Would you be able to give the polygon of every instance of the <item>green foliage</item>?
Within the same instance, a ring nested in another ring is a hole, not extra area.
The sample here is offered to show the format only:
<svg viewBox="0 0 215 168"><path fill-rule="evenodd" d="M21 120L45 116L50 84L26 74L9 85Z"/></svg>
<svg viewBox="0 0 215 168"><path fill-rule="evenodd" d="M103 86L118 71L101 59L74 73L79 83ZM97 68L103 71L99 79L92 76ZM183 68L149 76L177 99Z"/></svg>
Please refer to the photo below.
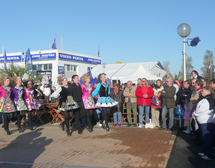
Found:
<svg viewBox="0 0 215 168"><path fill-rule="evenodd" d="M192 57L188 56L186 58L186 79L191 79L192 78L192 74L191 74L194 67L192 65ZM183 80L183 58L182 61L181 71L179 71L179 75L178 73L179 76L178 79L181 80Z"/></svg>
<svg viewBox="0 0 215 168"><path fill-rule="evenodd" d="M201 68L202 74L202 75L205 79L207 83L209 83L211 78L212 80L214 77L214 62L213 51L207 50L206 50L203 60L203 67ZM209 65L211 62L211 67L209 70Z"/></svg>
<svg viewBox="0 0 215 168"><path fill-rule="evenodd" d="M38 75L35 79L35 71L30 71L29 68L30 70L30 65L28 65L24 67L22 67L18 65L10 64L8 68L6 69L0 69L0 75L5 75L11 78L15 76L23 78L24 75L27 74L28 74L28 80L30 80L34 82L37 82L41 80L43 76L42 75Z"/></svg>

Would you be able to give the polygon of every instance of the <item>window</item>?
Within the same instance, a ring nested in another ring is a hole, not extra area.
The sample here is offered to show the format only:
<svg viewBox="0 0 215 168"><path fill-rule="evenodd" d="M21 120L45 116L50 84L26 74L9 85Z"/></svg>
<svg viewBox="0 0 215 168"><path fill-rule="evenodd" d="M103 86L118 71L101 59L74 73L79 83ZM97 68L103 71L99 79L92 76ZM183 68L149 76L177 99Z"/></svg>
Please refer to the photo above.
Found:
<svg viewBox="0 0 215 168"><path fill-rule="evenodd" d="M42 70L42 64L38 64L37 69L38 70Z"/></svg>
<svg viewBox="0 0 215 168"><path fill-rule="evenodd" d="M52 64L47 64L49 65L48 68L50 70L52 70Z"/></svg>
<svg viewBox="0 0 215 168"><path fill-rule="evenodd" d="M67 71L70 71L70 65L67 65Z"/></svg>
<svg viewBox="0 0 215 168"><path fill-rule="evenodd" d="M47 70L48 68L47 64L44 64L44 70Z"/></svg>
<svg viewBox="0 0 215 168"><path fill-rule="evenodd" d="M37 70L37 65L33 65L33 70Z"/></svg>
<svg viewBox="0 0 215 168"><path fill-rule="evenodd" d="M77 66L74 66L74 70L76 73Z"/></svg>

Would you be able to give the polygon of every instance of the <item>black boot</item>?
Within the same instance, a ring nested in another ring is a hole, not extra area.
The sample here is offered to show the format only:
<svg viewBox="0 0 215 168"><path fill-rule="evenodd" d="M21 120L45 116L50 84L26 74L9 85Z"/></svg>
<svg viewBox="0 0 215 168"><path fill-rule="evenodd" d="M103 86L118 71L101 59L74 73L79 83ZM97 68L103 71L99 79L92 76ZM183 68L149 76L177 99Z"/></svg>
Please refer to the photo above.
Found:
<svg viewBox="0 0 215 168"><path fill-rule="evenodd" d="M66 130L67 136L71 136L71 134L69 130Z"/></svg>
<svg viewBox="0 0 215 168"><path fill-rule="evenodd" d="M65 123L64 122L60 123L60 124L62 131L65 131L64 127Z"/></svg>
<svg viewBox="0 0 215 168"><path fill-rule="evenodd" d="M19 134L20 133L22 133L22 131L21 127L18 127Z"/></svg>
<svg viewBox="0 0 215 168"><path fill-rule="evenodd" d="M88 132L91 133L93 131L92 128L93 127L87 127Z"/></svg>
<svg viewBox="0 0 215 168"><path fill-rule="evenodd" d="M109 127L106 127L106 131L109 132Z"/></svg>
<svg viewBox="0 0 215 168"><path fill-rule="evenodd" d="M9 134L10 136L10 131L9 130L5 130L8 136Z"/></svg>

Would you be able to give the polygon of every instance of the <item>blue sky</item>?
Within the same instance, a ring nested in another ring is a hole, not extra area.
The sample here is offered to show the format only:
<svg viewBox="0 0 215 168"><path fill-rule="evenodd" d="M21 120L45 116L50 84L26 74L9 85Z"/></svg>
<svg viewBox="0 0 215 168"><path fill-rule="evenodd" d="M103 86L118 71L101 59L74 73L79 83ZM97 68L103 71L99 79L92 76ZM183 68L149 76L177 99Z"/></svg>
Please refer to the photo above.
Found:
<svg viewBox="0 0 215 168"><path fill-rule="evenodd" d="M207 0L203 1L191 0L182 0L178 1L172 0L85 0L55 0L39 0L35 1L25 0L11 0L9 1L1 1L1 12L0 19L1 23L0 32L0 47L4 46L8 53L26 51L28 47L32 51L49 49L49 41L53 42L55 34L57 34L57 47L61 50L61 34L64 38L63 50L74 52L74 45L73 40L75 40L76 52L96 56L98 52L98 44L100 47L100 53L104 63L115 63L115 61L130 62L148 62L160 60L161 64L165 61L170 61L170 69L171 73L178 73L182 64L182 58L183 40L177 33L177 27L182 23L188 23L191 27L191 33L188 38L199 36L201 40L197 47L186 46L186 53L193 58L193 64L194 68L201 73L200 69L203 65L203 57L206 50L210 50L214 51L215 43L213 40L215 39L215 21L214 13L215 1Z"/></svg>

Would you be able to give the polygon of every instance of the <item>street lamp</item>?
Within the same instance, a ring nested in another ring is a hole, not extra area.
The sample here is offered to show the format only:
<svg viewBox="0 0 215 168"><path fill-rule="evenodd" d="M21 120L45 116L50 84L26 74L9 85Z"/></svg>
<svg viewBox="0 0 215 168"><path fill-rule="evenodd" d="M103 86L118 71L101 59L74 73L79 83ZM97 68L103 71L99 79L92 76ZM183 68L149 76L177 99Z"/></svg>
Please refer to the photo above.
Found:
<svg viewBox="0 0 215 168"><path fill-rule="evenodd" d="M183 74L183 78L185 82L186 80L186 58L185 43L186 43L185 38L191 33L191 29L189 25L185 23L183 23L179 25L177 29L177 32L179 36L183 37L183 46L184 50L183 55L183 69L184 67Z"/></svg>

